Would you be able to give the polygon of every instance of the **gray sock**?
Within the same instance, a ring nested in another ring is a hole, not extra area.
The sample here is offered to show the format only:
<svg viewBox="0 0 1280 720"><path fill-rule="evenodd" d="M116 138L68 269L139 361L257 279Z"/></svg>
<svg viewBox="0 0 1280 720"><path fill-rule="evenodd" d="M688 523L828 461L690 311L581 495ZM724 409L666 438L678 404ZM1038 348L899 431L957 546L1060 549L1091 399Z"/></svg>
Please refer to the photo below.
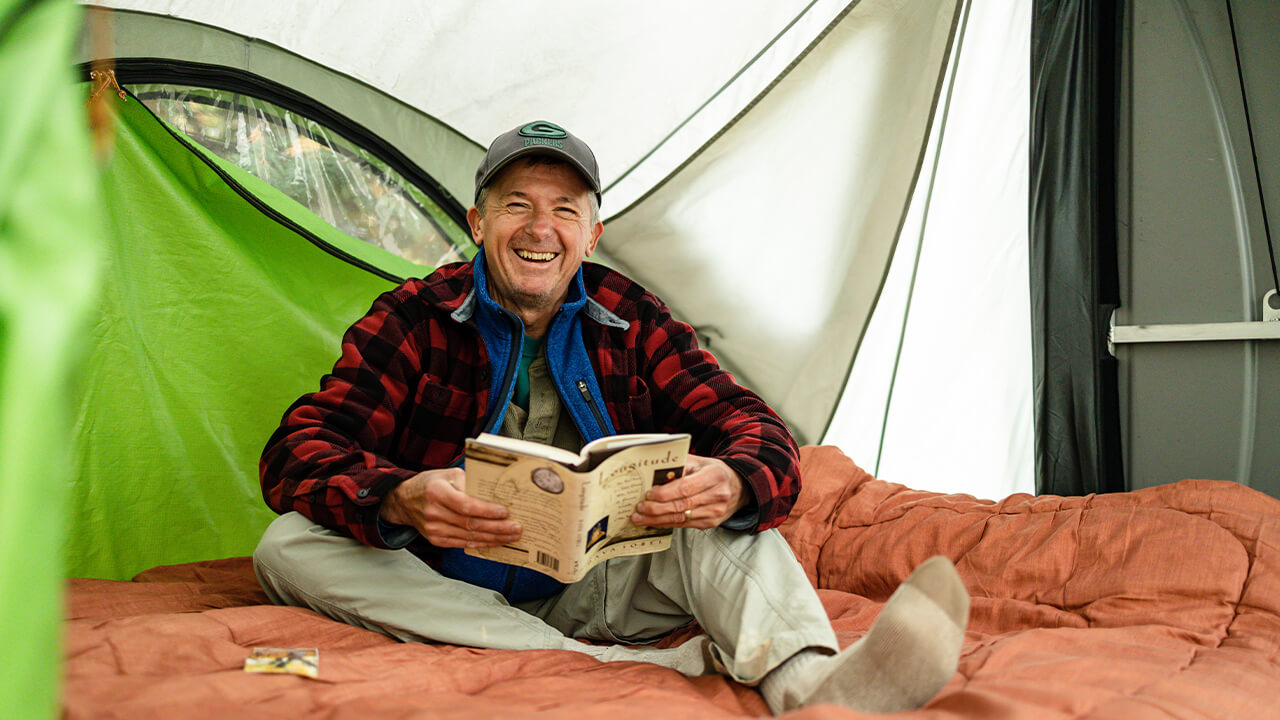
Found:
<svg viewBox="0 0 1280 720"><path fill-rule="evenodd" d="M831 655L814 647L796 654L766 676L759 687L771 710L777 715L806 705L826 703L843 705L864 712L895 712L921 708L949 681L956 669L968 619L969 596L953 565L945 558L937 555L921 564L890 598L866 636L839 654Z"/></svg>

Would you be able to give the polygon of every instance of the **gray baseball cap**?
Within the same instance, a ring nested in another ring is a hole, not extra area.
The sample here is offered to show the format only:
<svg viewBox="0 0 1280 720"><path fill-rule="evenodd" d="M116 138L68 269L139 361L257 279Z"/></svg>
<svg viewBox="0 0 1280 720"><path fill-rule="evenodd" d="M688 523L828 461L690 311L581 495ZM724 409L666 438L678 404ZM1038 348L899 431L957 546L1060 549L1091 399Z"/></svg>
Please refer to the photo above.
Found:
<svg viewBox="0 0 1280 720"><path fill-rule="evenodd" d="M567 161L580 172L600 202L601 186L597 162L591 150L585 143L556 124L545 121L534 121L499 135L491 144L476 172L475 181L475 199L478 199L480 190L506 165L519 157L536 154L557 156Z"/></svg>

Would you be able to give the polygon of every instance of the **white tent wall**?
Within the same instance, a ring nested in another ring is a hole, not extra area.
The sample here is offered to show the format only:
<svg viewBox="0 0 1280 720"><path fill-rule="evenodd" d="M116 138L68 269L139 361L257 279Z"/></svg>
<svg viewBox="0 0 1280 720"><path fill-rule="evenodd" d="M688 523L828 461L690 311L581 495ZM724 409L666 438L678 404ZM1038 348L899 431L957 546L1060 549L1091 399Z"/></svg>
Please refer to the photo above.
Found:
<svg viewBox="0 0 1280 720"><path fill-rule="evenodd" d="M1028 294L1027 181L1031 3L1023 0L998 0L971 4L958 36L955 65L933 128L930 148L884 289L860 347L844 395L823 442L836 445L877 476L916 488L997 498L1016 492L1034 492L1029 298Z"/></svg>
<svg viewBox="0 0 1280 720"><path fill-rule="evenodd" d="M874 305L917 173L956 16L956 4L924 0L861 2L774 88L712 144L642 202L609 224L603 241L611 257L666 300L677 314L696 326L713 353L779 410L801 442L818 442L832 414L865 322Z"/></svg>

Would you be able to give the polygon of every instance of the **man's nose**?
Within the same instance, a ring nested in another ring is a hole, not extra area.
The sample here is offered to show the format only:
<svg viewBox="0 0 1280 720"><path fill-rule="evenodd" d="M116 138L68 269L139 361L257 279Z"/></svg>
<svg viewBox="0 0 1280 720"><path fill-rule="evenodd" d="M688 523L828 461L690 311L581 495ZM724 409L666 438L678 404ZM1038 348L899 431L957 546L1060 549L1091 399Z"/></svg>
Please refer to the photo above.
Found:
<svg viewBox="0 0 1280 720"><path fill-rule="evenodd" d="M530 233L536 237L541 238L549 236L552 232L552 213L548 210L543 210L535 209L530 215L529 221L527 226Z"/></svg>

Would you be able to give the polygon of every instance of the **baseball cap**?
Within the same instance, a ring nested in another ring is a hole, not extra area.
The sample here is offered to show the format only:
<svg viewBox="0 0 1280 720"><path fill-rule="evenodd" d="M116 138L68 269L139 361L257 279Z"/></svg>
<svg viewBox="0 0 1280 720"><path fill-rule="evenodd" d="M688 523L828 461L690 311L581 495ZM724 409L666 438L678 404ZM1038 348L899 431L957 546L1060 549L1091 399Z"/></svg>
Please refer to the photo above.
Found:
<svg viewBox="0 0 1280 720"><path fill-rule="evenodd" d="M600 201L601 187L597 162L590 148L578 138L554 123L543 121L534 121L501 134L492 142L476 172L475 181L475 193L478 200L479 191L506 165L519 157L536 154L557 156L567 161L580 172Z"/></svg>

